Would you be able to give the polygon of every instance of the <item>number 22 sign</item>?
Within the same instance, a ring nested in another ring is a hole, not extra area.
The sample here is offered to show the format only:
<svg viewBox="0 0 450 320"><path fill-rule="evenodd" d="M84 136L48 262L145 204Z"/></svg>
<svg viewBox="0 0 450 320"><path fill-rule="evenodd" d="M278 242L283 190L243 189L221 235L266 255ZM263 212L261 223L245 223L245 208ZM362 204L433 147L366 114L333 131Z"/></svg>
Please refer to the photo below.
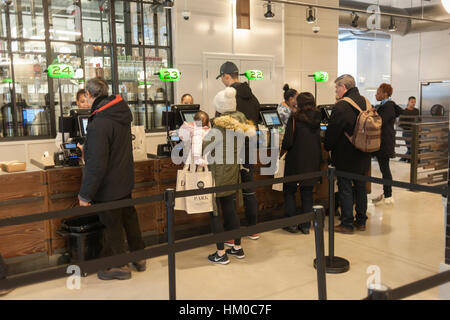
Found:
<svg viewBox="0 0 450 320"><path fill-rule="evenodd" d="M180 71L177 69L170 68L172 69L170 69L164 68L159 70L159 77L161 81L179 81L180 79Z"/></svg>
<svg viewBox="0 0 450 320"><path fill-rule="evenodd" d="M53 64L48 66L48 76L52 78L73 78L75 73L74 69L71 65L63 64Z"/></svg>
<svg viewBox="0 0 450 320"><path fill-rule="evenodd" d="M249 80L263 80L263 75L262 71L258 70L247 70L245 73L246 78Z"/></svg>

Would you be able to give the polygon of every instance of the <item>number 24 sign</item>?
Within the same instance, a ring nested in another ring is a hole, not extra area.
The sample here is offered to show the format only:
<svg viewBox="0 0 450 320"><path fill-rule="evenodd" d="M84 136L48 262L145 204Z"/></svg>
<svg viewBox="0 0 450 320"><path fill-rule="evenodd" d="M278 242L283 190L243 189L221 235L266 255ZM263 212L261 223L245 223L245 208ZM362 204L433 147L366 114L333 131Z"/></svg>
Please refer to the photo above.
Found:
<svg viewBox="0 0 450 320"><path fill-rule="evenodd" d="M48 66L48 76L52 78L73 78L75 73L73 66L65 64L53 64Z"/></svg>
<svg viewBox="0 0 450 320"><path fill-rule="evenodd" d="M180 79L180 71L177 69L168 69L164 68L159 70L159 77L161 81L179 81Z"/></svg>

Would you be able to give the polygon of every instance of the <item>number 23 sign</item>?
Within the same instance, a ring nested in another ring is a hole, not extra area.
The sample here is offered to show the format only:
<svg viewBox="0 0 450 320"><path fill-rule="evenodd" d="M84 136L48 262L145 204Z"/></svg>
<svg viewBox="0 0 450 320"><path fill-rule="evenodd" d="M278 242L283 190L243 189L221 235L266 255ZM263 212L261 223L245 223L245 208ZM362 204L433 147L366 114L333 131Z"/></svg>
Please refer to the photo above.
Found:
<svg viewBox="0 0 450 320"><path fill-rule="evenodd" d="M159 70L159 77L161 81L179 81L180 79L180 71L177 69L169 68L171 69L164 68Z"/></svg>

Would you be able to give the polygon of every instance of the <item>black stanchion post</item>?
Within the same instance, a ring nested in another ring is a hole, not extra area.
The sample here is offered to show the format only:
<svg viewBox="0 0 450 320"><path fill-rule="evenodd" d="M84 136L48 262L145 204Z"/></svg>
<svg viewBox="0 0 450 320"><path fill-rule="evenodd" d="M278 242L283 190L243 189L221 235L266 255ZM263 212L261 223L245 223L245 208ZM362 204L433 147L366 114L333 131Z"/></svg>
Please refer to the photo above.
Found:
<svg viewBox="0 0 450 320"><path fill-rule="evenodd" d="M347 272L350 267L349 261L343 258L334 255L334 233L335 203L335 193L334 182L336 175L336 169L333 167L329 167L328 170L329 196L329 247L328 251L329 255L325 257L326 265L326 272L334 274ZM316 260L314 260L314 267L316 267Z"/></svg>
<svg viewBox="0 0 450 320"><path fill-rule="evenodd" d="M368 288L368 299L371 300L390 300L390 293L389 295L390 290L388 287L382 284L378 284Z"/></svg>
<svg viewBox="0 0 450 320"><path fill-rule="evenodd" d="M320 205L315 205L313 209L315 216L314 222L315 238L316 258L317 264L317 268L318 296L319 300L327 300L326 287L325 259L324 238L324 208Z"/></svg>
<svg viewBox="0 0 450 320"><path fill-rule="evenodd" d="M164 196L166 207L167 214L168 236L168 244L173 245L175 241L174 222L174 215L175 193L175 189L166 189ZM169 282L169 300L176 300L176 295L175 262L175 252L169 252L168 257Z"/></svg>

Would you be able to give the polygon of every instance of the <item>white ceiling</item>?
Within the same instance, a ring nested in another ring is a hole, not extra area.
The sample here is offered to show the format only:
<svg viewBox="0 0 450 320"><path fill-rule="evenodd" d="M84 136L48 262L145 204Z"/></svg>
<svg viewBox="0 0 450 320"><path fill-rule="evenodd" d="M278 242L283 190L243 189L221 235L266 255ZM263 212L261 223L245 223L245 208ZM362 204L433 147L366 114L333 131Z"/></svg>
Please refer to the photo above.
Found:
<svg viewBox="0 0 450 320"><path fill-rule="evenodd" d="M432 4L437 4L441 3L441 0L432 0L428 1L424 0L353 0L353 1L370 4L377 4L383 6L402 8L419 7L423 5L426 6Z"/></svg>

